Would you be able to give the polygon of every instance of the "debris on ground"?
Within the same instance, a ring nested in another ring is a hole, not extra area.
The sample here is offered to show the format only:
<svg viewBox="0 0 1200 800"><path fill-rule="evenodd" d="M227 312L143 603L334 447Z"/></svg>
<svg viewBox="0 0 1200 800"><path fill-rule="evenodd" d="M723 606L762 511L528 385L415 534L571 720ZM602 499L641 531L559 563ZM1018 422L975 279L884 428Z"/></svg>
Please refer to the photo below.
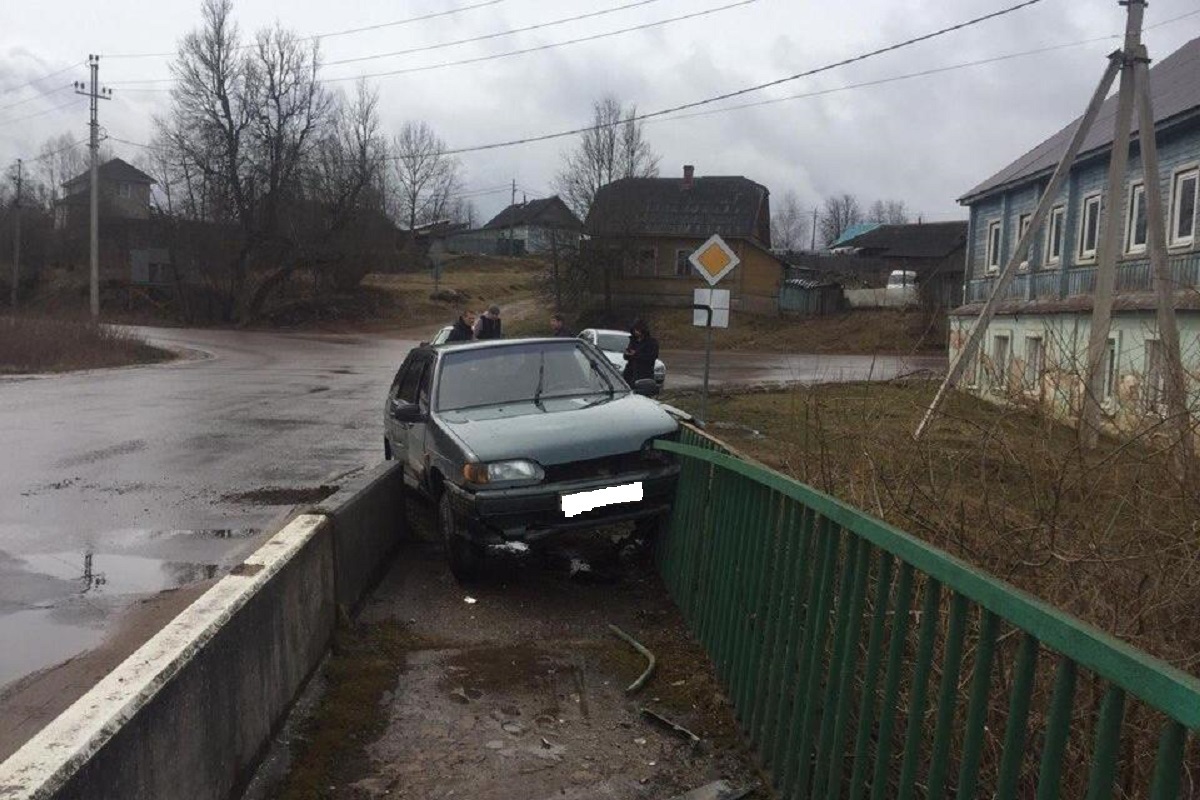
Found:
<svg viewBox="0 0 1200 800"><path fill-rule="evenodd" d="M471 596L465 596L463 599L466 604L472 605L477 603L477 599Z"/></svg>
<svg viewBox="0 0 1200 800"><path fill-rule="evenodd" d="M755 790L754 786L735 788L726 781L720 780L705 785L670 799L673 800L741 800L749 795Z"/></svg>
<svg viewBox="0 0 1200 800"><path fill-rule="evenodd" d="M647 660L648 664L643 673L631 684L626 689L626 694L634 694L642 688L654 672L657 662L654 654L635 639L613 624L609 624L608 628L615 635L630 645Z"/></svg>
<svg viewBox="0 0 1200 800"><path fill-rule="evenodd" d="M653 721L690 741L694 746L699 744L702 740L696 734L674 721L646 707L642 707L639 712Z"/></svg>

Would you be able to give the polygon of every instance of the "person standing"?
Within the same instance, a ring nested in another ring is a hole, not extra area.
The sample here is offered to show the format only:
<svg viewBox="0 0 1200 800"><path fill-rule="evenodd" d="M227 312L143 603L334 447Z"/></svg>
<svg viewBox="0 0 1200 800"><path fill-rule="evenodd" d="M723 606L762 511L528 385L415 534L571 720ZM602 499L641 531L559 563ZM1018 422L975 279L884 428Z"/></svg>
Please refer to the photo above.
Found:
<svg viewBox="0 0 1200 800"><path fill-rule="evenodd" d="M474 328L476 321L476 316L474 312L469 310L465 310L454 323L451 331L446 340L447 343L472 341L475 337Z"/></svg>
<svg viewBox="0 0 1200 800"><path fill-rule="evenodd" d="M637 319L630 330L631 336L629 345L624 354L626 364L623 375L627 383L632 387L638 380L654 378L654 367L658 358L659 348L658 343L651 334L649 326L643 319Z"/></svg>
<svg viewBox="0 0 1200 800"><path fill-rule="evenodd" d="M559 313L553 313L550 319L550 325L553 337L568 338L576 336L565 324L564 316Z"/></svg>
<svg viewBox="0 0 1200 800"><path fill-rule="evenodd" d="M492 305L477 320L475 328L475 338L482 340L498 339L503 338L502 331L502 325L500 317L500 308L496 305Z"/></svg>

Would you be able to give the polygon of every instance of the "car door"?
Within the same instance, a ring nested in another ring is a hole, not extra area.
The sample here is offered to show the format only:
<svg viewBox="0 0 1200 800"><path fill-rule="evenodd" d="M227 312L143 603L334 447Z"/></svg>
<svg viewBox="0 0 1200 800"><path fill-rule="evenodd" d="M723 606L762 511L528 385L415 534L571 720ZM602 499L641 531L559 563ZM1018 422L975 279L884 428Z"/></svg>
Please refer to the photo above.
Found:
<svg viewBox="0 0 1200 800"><path fill-rule="evenodd" d="M405 465L405 480L412 483L412 475L408 467L408 451L409 433L413 423L397 420L392 412L399 405L416 403L417 399L419 382L427 362L417 353L411 353L397 374L389 395L388 412L385 416L386 432L393 458Z"/></svg>
<svg viewBox="0 0 1200 800"><path fill-rule="evenodd" d="M432 384L435 372L435 362L431 353L422 353L414 366L416 373L415 401L419 406L421 414L420 421L409 424L406 429L405 459L408 471L419 485L424 485L428 463L425 452L426 435L431 407Z"/></svg>

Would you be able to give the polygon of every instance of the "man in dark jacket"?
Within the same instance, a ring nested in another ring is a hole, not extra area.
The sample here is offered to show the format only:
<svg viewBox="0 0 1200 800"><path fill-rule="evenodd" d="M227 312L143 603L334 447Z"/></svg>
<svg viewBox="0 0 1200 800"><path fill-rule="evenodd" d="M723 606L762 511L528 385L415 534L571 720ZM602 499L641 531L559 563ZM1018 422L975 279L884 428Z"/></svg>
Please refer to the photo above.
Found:
<svg viewBox="0 0 1200 800"><path fill-rule="evenodd" d="M632 388L638 380L654 378L654 368L658 357L659 347L657 342L651 335L648 324L644 320L638 319L631 328L631 337L629 346L624 353L624 357L627 362L623 374L626 381Z"/></svg>
<svg viewBox="0 0 1200 800"><path fill-rule="evenodd" d="M473 326L476 320L476 314L472 311L466 309L453 324L453 328L446 340L447 343L472 341L475 337Z"/></svg>
<svg viewBox="0 0 1200 800"><path fill-rule="evenodd" d="M567 338L576 336L565 324L564 318L562 314L556 313L551 315L550 321L550 325L552 332L552 336L556 337Z"/></svg>
<svg viewBox="0 0 1200 800"><path fill-rule="evenodd" d="M475 333L477 339L481 340L498 339L503 338L500 314L500 308L496 305L491 305L485 313L480 316L476 324Z"/></svg>

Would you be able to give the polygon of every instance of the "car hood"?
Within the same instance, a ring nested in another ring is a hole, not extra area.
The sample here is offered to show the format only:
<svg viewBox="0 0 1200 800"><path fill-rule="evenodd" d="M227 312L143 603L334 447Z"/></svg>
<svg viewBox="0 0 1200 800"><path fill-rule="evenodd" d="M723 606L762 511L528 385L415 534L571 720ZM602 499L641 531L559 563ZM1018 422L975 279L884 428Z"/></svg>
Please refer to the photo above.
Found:
<svg viewBox="0 0 1200 800"><path fill-rule="evenodd" d="M675 420L653 400L637 395L628 394L610 398L603 396L545 399L540 406L526 402L438 413L438 419L446 431L458 439L476 460L484 462L518 458L529 458L547 466L614 455L639 450L649 438L672 433L677 427Z"/></svg>

